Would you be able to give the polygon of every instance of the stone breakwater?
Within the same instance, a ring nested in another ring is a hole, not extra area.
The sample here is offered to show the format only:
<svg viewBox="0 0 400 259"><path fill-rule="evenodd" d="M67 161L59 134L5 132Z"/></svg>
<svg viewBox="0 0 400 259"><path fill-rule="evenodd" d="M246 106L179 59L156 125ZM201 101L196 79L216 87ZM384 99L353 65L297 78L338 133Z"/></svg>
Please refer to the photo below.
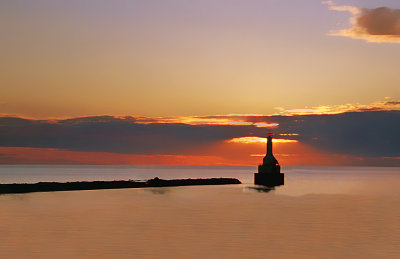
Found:
<svg viewBox="0 0 400 259"><path fill-rule="evenodd" d="M0 184L0 194L20 193L41 192L67 191L84 190L118 189L129 188L163 187L183 186L202 185L218 185L237 184L241 184L240 180L233 178L219 178L197 179L183 179L167 180L156 178L145 181L124 180L114 181L102 181L68 182L63 183L61 182L49 182L27 183Z"/></svg>

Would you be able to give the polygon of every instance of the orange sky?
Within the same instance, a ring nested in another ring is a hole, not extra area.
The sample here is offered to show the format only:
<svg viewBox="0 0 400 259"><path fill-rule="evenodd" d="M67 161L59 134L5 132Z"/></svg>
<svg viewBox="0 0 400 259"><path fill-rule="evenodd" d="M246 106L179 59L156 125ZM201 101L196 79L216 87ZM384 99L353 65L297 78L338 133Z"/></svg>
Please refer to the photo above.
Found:
<svg viewBox="0 0 400 259"><path fill-rule="evenodd" d="M342 7L343 1L323 5L320 0L304 1L245 1L215 0L193 1L121 1L87 0L84 5L79 1L7 1L0 3L0 30L2 37L0 48L0 113L15 114L37 118L50 117L72 117L94 115L125 115L155 117L162 116L188 116L222 114L275 114L282 108L286 110L301 108L361 103L366 104L389 97L400 99L398 67L400 43L370 43L345 37L329 36L330 32L352 27L351 19L355 14ZM383 4L377 0L363 1L349 0L345 4L354 8L375 8ZM384 3L391 8L400 8L399 0L388 0Z"/></svg>
<svg viewBox="0 0 400 259"><path fill-rule="evenodd" d="M106 152L81 152L50 148L32 148L10 147L0 147L0 164L71 164L126 165L196 165L209 166L213 165L224 166L256 166L262 163L262 159L265 154L265 143L239 143L225 142L214 146L206 151L208 155L148 155L122 154ZM366 158L353 156L328 153L312 148L300 143L274 143L274 155L283 166L344 166L366 165L363 160ZM372 165L382 165L386 163L397 164L400 157L396 158L387 158L383 160L379 158L372 159Z"/></svg>
<svg viewBox="0 0 400 259"><path fill-rule="evenodd" d="M395 122L388 122L385 114L373 117L378 125L371 125L362 116L356 117L363 123L361 127L351 118L333 125L341 130L337 132L325 126L325 117L309 120L310 126L301 126L303 136L295 131L300 123L284 120L278 122L277 117L304 115L334 115L347 113L400 110L400 80L399 71L400 49L400 1L394 0L303 1L284 0L274 1L246 1L226 0L178 1L161 0L149 1L102 0L72 1L20 1L4 0L0 5L0 163L37 163L227 165L255 165L261 161L265 143L256 139L270 131L288 142L276 142L276 157L284 165L391 164L397 163L396 138L392 130L398 126ZM369 134L376 128L388 136L380 141L382 152L365 152L367 128ZM158 151L154 139L170 143ZM336 146L335 138L347 139ZM72 126L61 118L74 121ZM200 149L192 152L190 144ZM347 150L346 144L352 144L351 152ZM71 139L62 141L67 134ZM240 125L248 130L239 130Z"/></svg>

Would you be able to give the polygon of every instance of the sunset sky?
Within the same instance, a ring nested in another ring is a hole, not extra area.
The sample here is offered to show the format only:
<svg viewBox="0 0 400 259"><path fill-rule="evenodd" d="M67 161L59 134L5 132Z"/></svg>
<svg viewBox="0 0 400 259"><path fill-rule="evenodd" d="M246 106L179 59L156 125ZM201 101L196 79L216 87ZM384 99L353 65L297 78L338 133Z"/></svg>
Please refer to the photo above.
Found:
<svg viewBox="0 0 400 259"><path fill-rule="evenodd" d="M0 8L0 164L125 164L202 165L256 165L265 151L265 135L272 131L277 139L275 146L276 156L282 165L331 165L400 166L400 9L400 0L339 0L335 1L299 0L206 0L196 1L180 0L114 1L96 0L40 0L36 1L2 0Z"/></svg>

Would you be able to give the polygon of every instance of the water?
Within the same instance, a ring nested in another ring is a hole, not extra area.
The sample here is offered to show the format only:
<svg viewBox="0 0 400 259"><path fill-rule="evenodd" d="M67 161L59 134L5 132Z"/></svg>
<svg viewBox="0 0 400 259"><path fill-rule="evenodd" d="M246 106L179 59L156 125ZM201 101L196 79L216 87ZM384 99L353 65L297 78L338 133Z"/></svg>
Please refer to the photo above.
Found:
<svg viewBox="0 0 400 259"><path fill-rule="evenodd" d="M220 258L399 258L400 248L400 168L336 168L300 167L284 168L286 184L268 192L252 189L252 168L210 168L206 169L192 168L109 166L0 166L0 182L74 181L81 180L146 179L157 176L161 178L238 177L244 185L214 186L204 186L61 192L0 195L0 258Z"/></svg>

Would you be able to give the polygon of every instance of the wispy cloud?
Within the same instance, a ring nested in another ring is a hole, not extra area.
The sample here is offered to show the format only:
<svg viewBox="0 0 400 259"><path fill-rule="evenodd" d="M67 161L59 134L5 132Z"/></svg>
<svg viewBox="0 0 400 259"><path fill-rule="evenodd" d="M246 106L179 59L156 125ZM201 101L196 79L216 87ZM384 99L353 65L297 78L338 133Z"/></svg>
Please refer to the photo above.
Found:
<svg viewBox="0 0 400 259"><path fill-rule="evenodd" d="M341 11L346 11L351 13L354 15L358 15L361 13L361 9L354 6L344 5L337 5L332 1L323 1L320 3L327 5L328 5L330 10Z"/></svg>
<svg viewBox="0 0 400 259"><path fill-rule="evenodd" d="M332 31L327 35L348 37L350 38L365 40L369 42L381 42L400 43L400 9L394 9L387 7L380 7L372 9L345 5L337 5L332 1L324 1L320 3L327 5L330 10L347 12L351 13L350 23L353 27L345 29Z"/></svg>
<svg viewBox="0 0 400 259"><path fill-rule="evenodd" d="M374 102L370 104L359 104L361 103L334 105L324 105L313 107L308 108L292 109L285 109L281 107L277 107L279 115L291 116L300 115L312 115L335 114L339 114L349 112L374 111L387 111L400 110L400 101L394 101L387 97L387 100Z"/></svg>
<svg viewBox="0 0 400 259"><path fill-rule="evenodd" d="M247 117L262 116L257 114L229 114L227 115L198 116L174 117L157 117L159 118L137 117L135 118L137 123L147 124L158 123L169 124L173 124L180 123L190 125L219 125L242 126L254 126L258 128L274 128L280 125L276 123L256 122L248 121Z"/></svg>

